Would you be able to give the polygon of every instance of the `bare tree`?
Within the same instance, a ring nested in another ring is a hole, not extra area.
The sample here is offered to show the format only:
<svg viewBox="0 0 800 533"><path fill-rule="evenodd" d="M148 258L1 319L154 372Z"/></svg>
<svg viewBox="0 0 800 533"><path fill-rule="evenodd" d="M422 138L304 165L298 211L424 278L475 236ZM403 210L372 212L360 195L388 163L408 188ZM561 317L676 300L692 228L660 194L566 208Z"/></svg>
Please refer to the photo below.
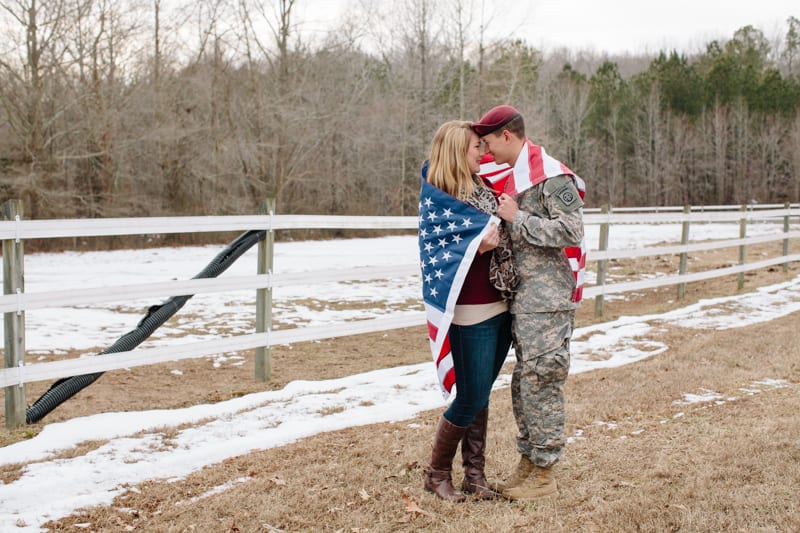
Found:
<svg viewBox="0 0 800 533"><path fill-rule="evenodd" d="M731 201L729 170L728 164L729 140L729 128L727 107L718 104L712 109L709 117L703 123L707 131L700 137L708 140L709 153L708 158L710 169L714 184L714 189L712 201L718 203L723 203Z"/></svg>
<svg viewBox="0 0 800 533"><path fill-rule="evenodd" d="M239 0L239 13L250 81L249 90L255 110L249 121L255 134L255 144L243 152L242 167L245 171L254 195L279 197L290 180L292 163L299 151L299 147L290 143L291 115L294 110L292 79L292 61L290 42L293 35L292 12L295 0L279 0L271 12L262 0L251 2ZM271 39L267 41L261 38L260 26L268 27ZM263 72L259 65L267 65L267 71Z"/></svg>
<svg viewBox="0 0 800 533"><path fill-rule="evenodd" d="M419 172L422 161L427 155L430 140L436 128L446 117L438 113L434 105L434 79L441 66L446 63L446 55L438 39L441 34L442 23L438 5L431 0L407 0L392 7L394 14L385 14L383 20L392 24L386 32L395 46L393 54L384 58L393 75L391 90L395 99L392 106L396 111L391 122L387 123L394 138L394 145L398 151L395 174L397 179L393 188L400 214L416 213L419 184Z"/></svg>
<svg viewBox="0 0 800 533"><path fill-rule="evenodd" d="M790 17L787 19L788 29L785 38L785 47L783 53L783 57L787 63L787 73L790 77L795 75L796 66L795 62L797 57L800 52L800 19L794 17Z"/></svg>
<svg viewBox="0 0 800 533"><path fill-rule="evenodd" d="M447 8L444 13L443 30L447 37L445 43L450 52L451 58L450 62L453 66L454 74L446 74L445 81L448 86L454 83L455 87L449 88L448 93L456 98L457 117L463 120L466 116L466 94L469 69L469 64L467 54L470 41L473 14L472 1L466 0L451 0L446 4Z"/></svg>
<svg viewBox="0 0 800 533"><path fill-rule="evenodd" d="M564 161L572 168L577 168L576 164L585 160L586 152L589 147L589 142L585 124L589 109L589 89L585 77L566 65L560 73L544 84L542 107L537 114L545 118L548 128L549 135L564 155Z"/></svg>
<svg viewBox="0 0 800 533"><path fill-rule="evenodd" d="M113 2L109 0L70 0L70 25L64 36L67 62L70 67L65 73L66 84L72 87L70 97L75 101L75 111L69 118L74 125L68 142L63 144L59 158L63 167L73 167L75 177L73 195L79 213L85 216L107 216L113 213L113 206L120 193L130 194L131 188L126 184L119 190L121 177L117 147L120 114L125 105L125 90L121 89L125 81L119 78L120 67L132 53L131 44L139 29L138 12L125 2Z"/></svg>
<svg viewBox="0 0 800 533"><path fill-rule="evenodd" d="M4 97L3 103L7 110L10 123L21 140L25 158L33 167L49 161L48 147L49 143L47 128L48 123L47 94L49 79L59 67L64 50L59 42L65 27L65 2L44 2L44 6L35 0L0 1L0 9L5 10L7 23L16 25L7 35L8 48L2 56L9 59L0 59L0 67L21 93L10 97ZM13 58L13 48L23 51L23 55Z"/></svg>
<svg viewBox="0 0 800 533"><path fill-rule="evenodd" d="M0 97L14 140L11 144L14 150L13 167L18 192L26 201L26 211L33 217L41 216L58 203L55 197L63 188L53 183L55 166L55 141L62 132L56 131L56 122L70 103L56 97L58 86L57 80L63 65L65 51L63 36L67 26L67 0L16 0L0 2L0 14L4 15L2 23L5 30L4 49L0 55L0 74L6 81L6 89L0 93Z"/></svg>
<svg viewBox="0 0 800 533"><path fill-rule="evenodd" d="M787 180L787 190L790 201L797 201L800 197L800 115L796 115L789 126L789 134L786 149L789 155L789 166Z"/></svg>

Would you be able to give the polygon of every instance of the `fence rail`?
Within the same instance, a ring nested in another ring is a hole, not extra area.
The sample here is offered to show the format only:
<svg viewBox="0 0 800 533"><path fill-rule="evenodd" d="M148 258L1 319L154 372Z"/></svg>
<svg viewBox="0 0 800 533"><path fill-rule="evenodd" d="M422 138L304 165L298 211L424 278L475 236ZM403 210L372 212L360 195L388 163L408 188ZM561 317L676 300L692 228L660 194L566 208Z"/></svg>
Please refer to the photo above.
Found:
<svg viewBox="0 0 800 533"><path fill-rule="evenodd" d="M73 219L53 220L14 220L0 222L0 240L75 237L90 237L184 233L223 232L255 230L329 229L417 229L417 217L381 216L264 215L159 217L143 218Z"/></svg>
<svg viewBox="0 0 800 533"><path fill-rule="evenodd" d="M330 270L307 273L264 274L248 276L234 276L223 278L209 278L104 287L86 288L78 290L67 290L42 293L27 293L11 294L0 296L0 312L18 312L28 310L71 306L183 294L202 294L243 290L292 286L305 284L311 281L315 283L393 278L410 276L418 273L418 264L410 263L405 265L368 267L353 269Z"/></svg>
<svg viewBox="0 0 800 533"><path fill-rule="evenodd" d="M211 216L87 219L13 220L0 222L0 240L38 239L72 237L92 237L183 233L226 232L265 229L270 230L313 229L417 229L417 217L386 216L266 215L240 215L236 216ZM583 216L586 225L606 223L621 224L704 222L734 222L744 219L750 221L776 219L785 216L797 216L800 212L800 204L787 207L772 206L768 209L753 209L730 211L720 211L709 208L699 211L672 213L667 207L656 210L640 210L635 213L625 212L633 208L623 208L604 214L588 212Z"/></svg>
<svg viewBox="0 0 800 533"><path fill-rule="evenodd" d="M692 212L719 211L728 211L739 208L739 206L723 205L712 205L702 206L668 206L620 207L615 207L613 211L618 212L657 213L662 212L680 212L687 208ZM754 211L786 208L787 204L748 204L744 206L748 211ZM584 213L596 213L601 212L602 208L585 208ZM800 204L788 204L789 207L798 207Z"/></svg>
<svg viewBox="0 0 800 533"><path fill-rule="evenodd" d="M800 261L800 254L788 254L788 240L800 238L800 231L790 231L790 221L800 221L800 205L752 207L715 206L692 210L685 208L641 208L638 212L585 214L585 225L605 225L606 229L616 224L679 224L727 222L745 224L783 222L782 230L769 235L698 243L660 246L631 250L589 249L588 261L602 263L610 260L672 254L684 254L721 248L784 241L783 255L752 263L693 273L681 272L677 275L645 280L601 284L583 289L586 298L686 283L735 274L770 266ZM74 359L44 363L26 364L21 356L14 364L0 370L0 386L5 387L8 401L10 389L22 388L26 383L230 352L312 340L380 331L425 324L424 312L412 311L375 319L233 336L216 340L116 353L105 356ZM279 215L134 218L26 221L18 219L0 221L0 239L7 243L18 243L24 239L197 232L220 232L262 229L269 231L295 229L417 229L417 217L358 217ZM287 274L268 273L246 276L199 279L33 293L5 288L6 294L0 296L0 310L6 318L24 316L26 310L61 307L175 295L265 289L304 284L353 280L386 279L420 275L417 264L412 257L408 264L390 266Z"/></svg>

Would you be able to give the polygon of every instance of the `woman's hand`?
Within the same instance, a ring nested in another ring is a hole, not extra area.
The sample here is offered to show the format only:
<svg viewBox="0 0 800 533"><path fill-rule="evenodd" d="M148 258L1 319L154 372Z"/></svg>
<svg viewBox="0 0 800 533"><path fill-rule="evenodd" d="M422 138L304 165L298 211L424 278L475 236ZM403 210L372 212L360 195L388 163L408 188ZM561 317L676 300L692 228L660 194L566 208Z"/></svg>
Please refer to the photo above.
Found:
<svg viewBox="0 0 800 533"><path fill-rule="evenodd" d="M489 229L482 239L478 249L478 253L482 254L488 251L492 250L498 246L499 240L499 233L497 225L495 223L491 223Z"/></svg>
<svg viewBox="0 0 800 533"><path fill-rule="evenodd" d="M509 223L513 222L515 215L519 209L517 202L512 197L505 193L502 193L498 199L498 216Z"/></svg>

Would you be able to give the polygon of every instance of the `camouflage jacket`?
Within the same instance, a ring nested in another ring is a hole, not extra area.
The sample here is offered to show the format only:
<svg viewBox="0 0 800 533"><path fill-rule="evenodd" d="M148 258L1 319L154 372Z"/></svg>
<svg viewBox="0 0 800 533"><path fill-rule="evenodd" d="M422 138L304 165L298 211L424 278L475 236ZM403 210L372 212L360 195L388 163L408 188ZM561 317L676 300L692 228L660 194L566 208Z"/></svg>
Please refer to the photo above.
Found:
<svg viewBox="0 0 800 533"><path fill-rule="evenodd" d="M519 207L510 228L513 251L520 279L517 293L511 306L512 313L523 313L546 312L574 309L579 305L571 300L576 281L563 248L580 245L584 232L581 210L583 204L571 176L559 175L548 179L520 193L517 199Z"/></svg>

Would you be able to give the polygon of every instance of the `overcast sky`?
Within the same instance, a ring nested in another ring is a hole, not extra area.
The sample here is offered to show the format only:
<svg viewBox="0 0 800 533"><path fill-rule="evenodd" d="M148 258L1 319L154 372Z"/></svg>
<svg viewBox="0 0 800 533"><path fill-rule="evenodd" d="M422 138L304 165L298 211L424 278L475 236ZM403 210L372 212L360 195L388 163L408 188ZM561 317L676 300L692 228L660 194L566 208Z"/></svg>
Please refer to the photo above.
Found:
<svg viewBox="0 0 800 533"><path fill-rule="evenodd" d="M522 0L501 2L485 0L486 11L496 13L490 25L491 36L498 37L506 30L544 51L564 46L576 49L592 49L597 52L622 53L655 52L666 48L689 52L703 50L706 42L715 39L729 39L737 29L750 24L762 31L768 39L784 37L787 29L786 20L790 15L800 19L800 3L796 0L763 0L756 2L737 0L676 0L655 2L643 0L615 0L611 2L600 2L596 0ZM296 6L298 17L304 21L304 28L310 29L318 25L334 23L343 13L352 12L357 5L369 5L378 11L386 6L385 0L300 0ZM484 0L471 0L478 10Z"/></svg>

